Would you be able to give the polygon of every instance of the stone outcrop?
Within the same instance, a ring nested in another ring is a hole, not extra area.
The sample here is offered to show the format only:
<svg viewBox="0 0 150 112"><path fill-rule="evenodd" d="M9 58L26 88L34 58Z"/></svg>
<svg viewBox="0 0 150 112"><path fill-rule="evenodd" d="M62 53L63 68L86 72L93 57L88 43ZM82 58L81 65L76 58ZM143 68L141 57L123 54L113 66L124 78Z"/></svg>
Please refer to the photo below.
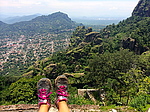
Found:
<svg viewBox="0 0 150 112"><path fill-rule="evenodd" d="M86 93L87 96L88 94L88 96L96 105L97 101L95 98L92 93L95 92L99 93L96 95L99 95L100 99L104 106L105 106L105 102L104 102L106 94L104 90L105 89L99 89L101 90L97 89L78 89L78 95L84 97Z"/></svg>
<svg viewBox="0 0 150 112"><path fill-rule="evenodd" d="M85 35L84 42L93 42L91 41L95 40L99 33L97 32L91 32L89 33L88 33Z"/></svg>
<svg viewBox="0 0 150 112"><path fill-rule="evenodd" d="M140 54L148 50L148 48L140 46L136 41L136 40L131 38L127 38L123 40L122 43L122 47L125 49L129 49L137 53L138 54Z"/></svg>
<svg viewBox="0 0 150 112"><path fill-rule="evenodd" d="M129 38L125 39L124 39L122 43L123 44L123 48L133 50L135 49L136 42L135 39Z"/></svg>

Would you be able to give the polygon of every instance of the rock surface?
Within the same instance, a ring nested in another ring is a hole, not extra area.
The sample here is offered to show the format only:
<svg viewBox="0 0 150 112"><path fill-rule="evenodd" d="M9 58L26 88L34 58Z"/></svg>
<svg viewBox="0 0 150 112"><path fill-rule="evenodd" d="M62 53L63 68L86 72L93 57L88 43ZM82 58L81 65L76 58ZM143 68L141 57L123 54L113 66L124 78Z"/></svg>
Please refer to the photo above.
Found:
<svg viewBox="0 0 150 112"><path fill-rule="evenodd" d="M131 109L127 106L119 106L114 109L113 108L111 109L104 109L105 107L103 106L101 107L97 105L79 105L71 104L73 105L68 105L70 110L70 112L138 112L137 110L133 109ZM37 112L38 110L38 105L36 104L18 104L14 105L1 105L0 108L0 112ZM55 105L52 104L50 109L49 112L58 112L58 110ZM149 110L146 112L150 112L150 108Z"/></svg>
<svg viewBox="0 0 150 112"><path fill-rule="evenodd" d="M0 106L0 112L37 112L38 108L38 105L36 104L19 104L15 105L6 105ZM99 108L100 108L99 106L95 105L81 105L83 106L79 105L69 105L69 107L71 111L72 112L90 112L88 111L100 112ZM52 105L49 111L50 112L58 112L57 108L54 106L56 105Z"/></svg>

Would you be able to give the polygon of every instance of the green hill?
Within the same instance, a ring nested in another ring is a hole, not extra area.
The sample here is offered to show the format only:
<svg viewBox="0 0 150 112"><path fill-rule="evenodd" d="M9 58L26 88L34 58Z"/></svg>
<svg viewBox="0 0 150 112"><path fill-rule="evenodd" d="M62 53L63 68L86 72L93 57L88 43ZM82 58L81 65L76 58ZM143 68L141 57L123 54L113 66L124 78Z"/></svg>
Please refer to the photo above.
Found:
<svg viewBox="0 0 150 112"><path fill-rule="evenodd" d="M7 25L7 24L1 21L0 22L0 27L3 27Z"/></svg>
<svg viewBox="0 0 150 112"><path fill-rule="evenodd" d="M12 24L18 22L24 21L28 21L32 20L32 19L37 17L41 15L42 14L34 14L34 15L20 16L8 17L4 19L1 19L2 21L8 24Z"/></svg>
<svg viewBox="0 0 150 112"><path fill-rule="evenodd" d="M68 15L61 12L57 12L55 13L54 13L50 15L46 16L42 16L36 17L36 18L29 21L20 22L8 25L5 27L0 27L0 36L4 36L3 37L10 35L20 35L31 36L36 34L39 33L41 34L49 32L50 33L54 33L67 32L67 31L72 29L75 28L75 22L72 21L68 16Z"/></svg>
<svg viewBox="0 0 150 112"><path fill-rule="evenodd" d="M77 24L70 19L67 14L65 14L61 12L57 12L46 16L40 16L36 18L29 21L20 22L12 24L6 24L2 22L0 22L0 37L1 41L0 46L0 61L1 59L0 68L0 75L7 75L5 74L12 75L19 75L25 72L24 69L29 67L29 65L31 65L36 61L44 58L48 56L53 54L55 52L59 51L68 47L69 36L70 37L72 33L72 32Z"/></svg>

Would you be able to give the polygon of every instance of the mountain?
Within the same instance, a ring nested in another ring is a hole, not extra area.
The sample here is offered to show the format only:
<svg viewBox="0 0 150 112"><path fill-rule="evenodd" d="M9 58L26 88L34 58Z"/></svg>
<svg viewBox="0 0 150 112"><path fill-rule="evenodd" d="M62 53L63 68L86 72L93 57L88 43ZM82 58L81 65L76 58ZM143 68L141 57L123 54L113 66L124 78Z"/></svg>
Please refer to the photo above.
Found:
<svg viewBox="0 0 150 112"><path fill-rule="evenodd" d="M104 29L100 30L100 32L95 32L90 28L86 28L83 26L78 26L74 32L73 33L70 39L70 43L69 47L66 51L62 52L58 52L58 54L52 56L52 58L46 58L45 60L41 60L41 62L37 62L33 65L35 66L30 67L24 75L35 75L35 73L33 70L37 69L40 63L48 63L44 67L45 72L46 76L51 77L56 76L58 71L57 72L55 71L57 67L55 66L59 65L59 67L63 66L66 69L62 72L77 73L75 72L79 73L82 71L86 73L89 72L88 64L93 55L97 55L101 56L106 53L115 54L116 54L117 50L119 53L130 51L128 52L133 52L138 56L144 54L145 54L149 55L150 47L150 36L149 38L150 32L150 17L144 17L137 15L138 16L135 15L130 17L125 20L121 21L116 25L114 24L106 26ZM142 71L147 75L149 75L149 72L150 73L148 69L150 67L145 68L143 67L140 69L144 69L146 71ZM43 73L38 73L40 74L44 73L42 72L44 71L40 71ZM138 5L135 7L138 7L139 3ZM150 5L146 6L149 7ZM133 14L135 11L134 9ZM132 63L134 62L129 62Z"/></svg>
<svg viewBox="0 0 150 112"><path fill-rule="evenodd" d="M129 52L134 52L138 57L138 55L147 54L149 55L150 47L150 36L149 38L150 32L150 17L146 17L136 16L135 15L130 17L125 20L121 21L116 25L114 24L106 26L106 27L99 32L96 32L92 31L92 28L85 28L84 26L80 26L76 28L76 29L73 33L70 39L70 44L68 49L64 52L60 52L49 59L49 58L40 61L42 62L37 62L31 67L26 71L29 71L23 75L31 75L36 74L33 70L37 69L40 63L46 63L48 64L44 66L45 73L48 77L52 77L57 75L58 70L57 72L55 71L57 67L55 66L59 65L59 67L63 66L66 69L62 72L76 73L83 72L87 73L89 70L88 66L89 60L90 59L94 58L91 56L96 55L102 55L105 53L109 53L107 52L114 54L118 51L119 52L128 52L125 50L129 50ZM148 67L149 66L140 68L145 70L144 72L147 76L149 73ZM40 71L43 73L38 73L40 74L44 73L42 72L44 71ZM134 62L129 62L132 63Z"/></svg>
<svg viewBox="0 0 150 112"><path fill-rule="evenodd" d="M136 7L135 8L132 14L132 16L137 16L146 17L150 17L150 0L140 0Z"/></svg>
<svg viewBox="0 0 150 112"><path fill-rule="evenodd" d="M18 22L25 21L29 21L41 15L39 14L33 14L35 15L22 16L8 17L4 19L2 19L2 21L8 24L12 24Z"/></svg>
<svg viewBox="0 0 150 112"><path fill-rule="evenodd" d="M47 15L39 16L29 21L20 22L12 24L6 24L2 22L0 22L0 41L1 39L0 48L0 74L6 74L8 73L12 75L19 74L19 70L21 72L25 72L24 69L30 65L35 61L42 59L54 53L63 49L66 49L69 45L69 39L68 39L71 35L73 30L75 29L76 23L71 20L68 16L68 15L61 12L57 12L52 14L45 16ZM11 67L8 68L10 69L5 69L10 65L11 62Z"/></svg>
<svg viewBox="0 0 150 112"><path fill-rule="evenodd" d="M29 36L39 33L41 33L39 34L49 32L53 33L66 32L74 28L75 28L75 22L72 21L68 16L68 15L61 12L57 12L50 15L46 16L40 16L35 18L35 19L28 21L20 22L8 25L6 26L8 27L0 27L0 36L11 35L29 35Z"/></svg>
<svg viewBox="0 0 150 112"><path fill-rule="evenodd" d="M0 27L6 26L7 24L1 21L0 22Z"/></svg>

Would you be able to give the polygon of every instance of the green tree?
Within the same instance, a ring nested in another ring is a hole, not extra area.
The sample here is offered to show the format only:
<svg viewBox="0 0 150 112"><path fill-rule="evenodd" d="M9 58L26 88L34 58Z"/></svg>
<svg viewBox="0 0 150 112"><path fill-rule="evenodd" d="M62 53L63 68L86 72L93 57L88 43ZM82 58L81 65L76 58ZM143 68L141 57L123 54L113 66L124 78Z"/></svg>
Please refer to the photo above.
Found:
<svg viewBox="0 0 150 112"><path fill-rule="evenodd" d="M37 99L36 95L37 91L36 87L37 81L43 77L44 76L36 76L32 78L25 78L27 77L22 78L15 82L10 85L8 89L4 90L2 96L3 96L3 100L4 104L16 104L23 101L23 102L28 103L34 103Z"/></svg>
<svg viewBox="0 0 150 112"><path fill-rule="evenodd" d="M122 89L125 87L126 83L124 80L124 74L122 73L127 73L130 69L136 67L136 62L137 58L133 53L128 51L129 50L122 50L120 51L119 51L112 53L107 52L98 56L94 56L92 60L91 59L89 64L90 72L87 76L88 80L93 84L93 86L100 88L104 88L108 93L112 93L107 95L109 100L111 100L113 104L121 100ZM116 97L118 98L115 98Z"/></svg>
<svg viewBox="0 0 150 112"><path fill-rule="evenodd" d="M126 105L131 101L129 100L139 95L143 95L144 94L146 95L149 91L148 92L149 86L148 78L149 80L149 78L144 75L142 71L134 68L131 68L127 73L123 73L123 75L122 79L124 80L125 84L123 88L121 89L122 91L122 96L126 97Z"/></svg>
<svg viewBox="0 0 150 112"><path fill-rule="evenodd" d="M148 52L145 52L141 55L139 57L139 61L138 65L142 70L143 72L144 70L145 75L150 76L150 51L146 51Z"/></svg>

